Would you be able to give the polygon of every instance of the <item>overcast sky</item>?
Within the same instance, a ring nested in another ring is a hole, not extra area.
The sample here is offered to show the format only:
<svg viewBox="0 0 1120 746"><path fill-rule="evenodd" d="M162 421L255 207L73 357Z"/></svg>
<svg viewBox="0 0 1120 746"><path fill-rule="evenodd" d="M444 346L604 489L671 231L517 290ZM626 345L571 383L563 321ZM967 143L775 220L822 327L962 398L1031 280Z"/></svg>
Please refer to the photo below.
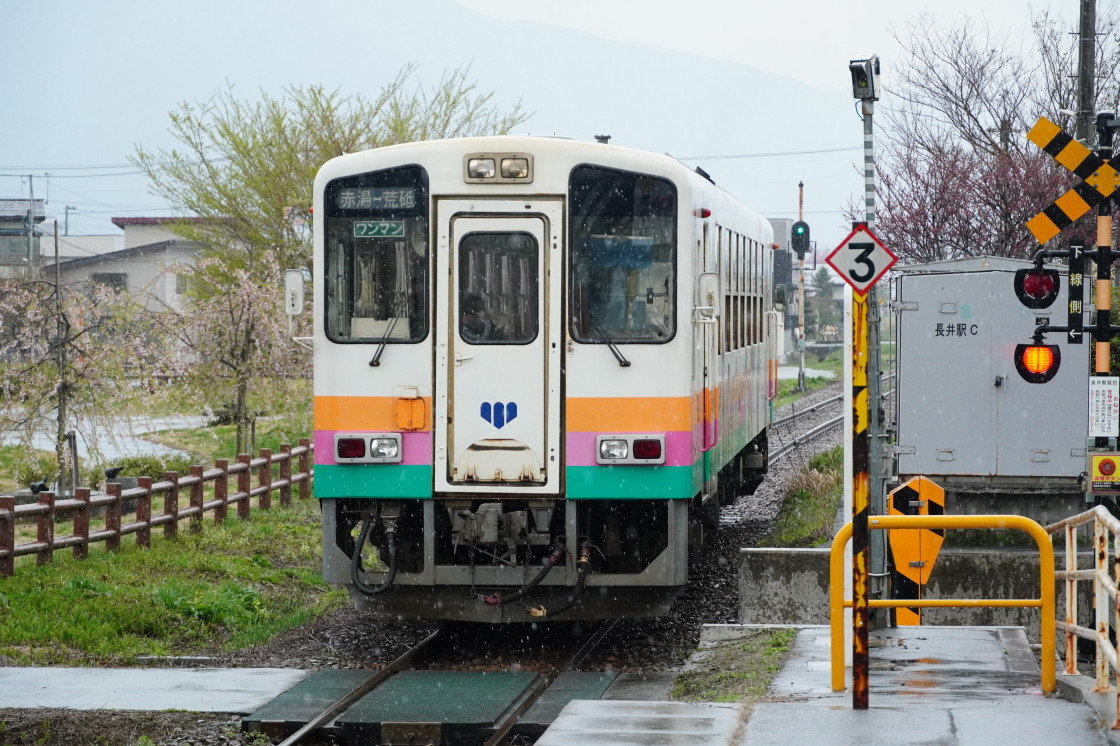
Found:
<svg viewBox="0 0 1120 746"><path fill-rule="evenodd" d="M8 103L0 138L0 197L47 197L47 214L61 219L69 205L71 233L118 234L109 218L172 214L127 162L139 143L147 149L175 146L168 133L168 114L180 101L203 101L229 82L246 99L262 90L277 95L288 85L321 83L348 93L373 93L409 61L419 64L417 81L433 85L444 71L469 63L481 89L493 91L502 106L521 100L533 114L523 131L587 138L608 125L621 142L676 155L733 155L832 149L828 154L753 161L749 186L740 161L716 161L718 182L769 216L790 216L796 208L796 183L801 177L815 188L812 211L842 238L845 202L862 193L860 122L852 115L847 60L877 53L882 57L886 84L902 53L891 35L925 12L944 24L965 18L987 24L998 38L1017 45L1027 35L1032 12L1047 7L1075 28L1078 0L1033 4L1003 0L905 0L895 3L866 3L860 11L834 0L552 0L316 0L190 0L181 4L148 0L37 0L5 3L5 39L0 55L6 75ZM622 80L619 62L629 55L648 62L659 54L669 66L710 71L727 79L697 81L693 93L712 89L750 105L756 131L739 143L729 132L653 134L649 114L636 97L664 98L665 115L687 105L718 113L715 102L688 100L689 90L666 91L638 71ZM591 83L607 91L614 84L631 97L613 105L608 94L586 110L579 103L589 84L588 61L564 58L590 48L614 68L593 71L602 78ZM791 111L820 113L822 126L809 138L782 119ZM536 38L548 41L557 59L528 60L513 53ZM794 108L782 101L782 81L799 96ZM781 167L781 189L767 181Z"/></svg>
<svg viewBox="0 0 1120 746"><path fill-rule="evenodd" d="M1049 9L1076 22L1079 0L1028 2L1021 0L901 0L897 2L841 2L834 0L567 0L552 2L525 0L453 0L458 3L495 18L516 19L568 27L616 41L644 44L741 63L767 72L791 77L820 87L846 89L848 60L878 54L887 66L903 54L891 33L904 31L908 23L926 13L946 24L962 17L980 21L1001 32L996 36L1015 40L1028 34L1033 11ZM1109 0L1099 0L1101 7Z"/></svg>

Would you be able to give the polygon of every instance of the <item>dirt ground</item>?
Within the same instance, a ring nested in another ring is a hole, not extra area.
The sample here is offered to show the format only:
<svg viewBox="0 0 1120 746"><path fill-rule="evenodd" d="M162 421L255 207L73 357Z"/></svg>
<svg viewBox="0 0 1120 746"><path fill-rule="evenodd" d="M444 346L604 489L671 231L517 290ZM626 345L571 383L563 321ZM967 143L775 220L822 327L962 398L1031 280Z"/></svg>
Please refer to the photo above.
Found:
<svg viewBox="0 0 1120 746"><path fill-rule="evenodd" d="M143 746L149 744L195 744L199 746L268 743L250 740L239 732L240 718L232 715L176 712L82 711L63 709L18 710L0 709L0 744L7 746ZM207 737L199 732L214 734Z"/></svg>

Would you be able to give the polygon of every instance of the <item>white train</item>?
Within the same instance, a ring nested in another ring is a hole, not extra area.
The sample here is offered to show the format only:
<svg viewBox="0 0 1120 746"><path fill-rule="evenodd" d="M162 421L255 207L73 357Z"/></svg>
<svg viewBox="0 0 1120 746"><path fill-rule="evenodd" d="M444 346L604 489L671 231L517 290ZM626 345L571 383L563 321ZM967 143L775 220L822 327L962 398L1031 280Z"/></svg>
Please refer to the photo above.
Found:
<svg viewBox="0 0 1120 746"><path fill-rule="evenodd" d="M343 156L324 164L315 182L314 324L315 494L322 501L325 579L349 586L356 605L402 615L493 622L661 615L688 581L689 554L701 551L703 529L715 526L720 499L756 484L766 471L769 400L777 389L771 273L773 239L770 224L698 173L669 157L603 144L548 138L488 137L405 144Z"/></svg>

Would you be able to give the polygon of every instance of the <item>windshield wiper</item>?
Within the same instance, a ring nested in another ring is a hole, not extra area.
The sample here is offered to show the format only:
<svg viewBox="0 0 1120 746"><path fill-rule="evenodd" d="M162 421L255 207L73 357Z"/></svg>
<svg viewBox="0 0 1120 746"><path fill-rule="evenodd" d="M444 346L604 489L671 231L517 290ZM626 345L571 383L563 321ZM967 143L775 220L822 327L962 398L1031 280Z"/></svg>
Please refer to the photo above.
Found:
<svg viewBox="0 0 1120 746"><path fill-rule="evenodd" d="M373 357L369 362L369 367L378 367L380 364L380 359L386 346L388 340L391 336L399 317L400 316L394 316L389 323L384 334L381 339Z"/></svg>
<svg viewBox="0 0 1120 746"><path fill-rule="evenodd" d="M621 367L631 367L631 362L624 357L614 342L594 319L589 312L588 317L592 327L602 341L606 343Z"/></svg>
<svg viewBox="0 0 1120 746"><path fill-rule="evenodd" d="M380 340L378 347L369 363L369 367L378 367L380 364L380 359L397 323L401 317L408 308L408 290L406 289L399 300L395 312L396 314L389 321L384 334Z"/></svg>

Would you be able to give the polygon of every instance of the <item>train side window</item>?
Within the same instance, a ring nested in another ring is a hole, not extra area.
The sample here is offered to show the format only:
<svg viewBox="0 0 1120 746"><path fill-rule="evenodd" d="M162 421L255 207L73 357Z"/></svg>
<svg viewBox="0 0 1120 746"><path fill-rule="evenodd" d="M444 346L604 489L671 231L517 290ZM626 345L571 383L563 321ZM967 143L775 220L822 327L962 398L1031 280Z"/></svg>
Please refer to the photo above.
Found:
<svg viewBox="0 0 1120 746"><path fill-rule="evenodd" d="M570 205L569 314L572 338L580 343L662 343L673 338L676 328L676 189L670 181L654 176L583 164L572 170L569 182Z"/></svg>
<svg viewBox="0 0 1120 746"><path fill-rule="evenodd" d="M416 165L348 177L330 182L325 189L325 246L326 334L333 342L419 342L427 336L429 299L428 198L427 173Z"/></svg>

